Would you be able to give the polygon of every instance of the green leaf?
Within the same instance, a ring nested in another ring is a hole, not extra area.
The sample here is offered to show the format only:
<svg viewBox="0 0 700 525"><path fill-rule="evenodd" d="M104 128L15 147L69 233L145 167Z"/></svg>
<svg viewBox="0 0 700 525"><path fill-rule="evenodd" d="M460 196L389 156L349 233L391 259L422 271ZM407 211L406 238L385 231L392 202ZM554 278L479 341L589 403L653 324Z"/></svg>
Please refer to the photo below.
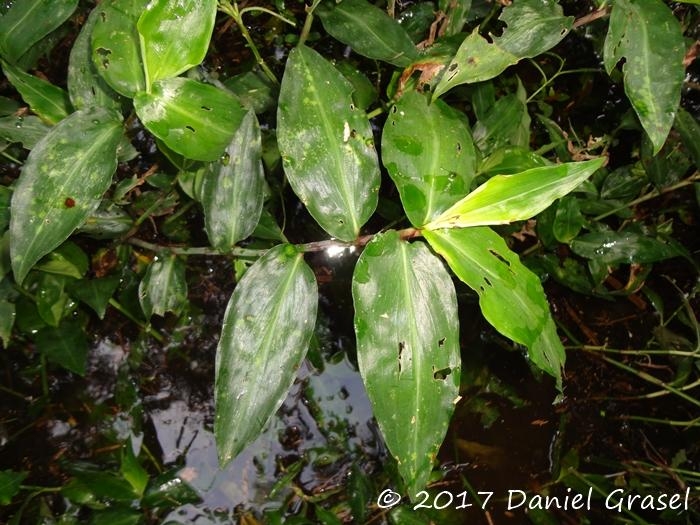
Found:
<svg viewBox="0 0 700 525"><path fill-rule="evenodd" d="M44 272L80 279L84 276L88 269L89 265L87 254L79 247L74 243L70 241L64 243L41 260L35 267L35 268Z"/></svg>
<svg viewBox="0 0 700 525"><path fill-rule="evenodd" d="M14 303L4 300L0 300L0 340L5 348L7 348L9 344L16 316L16 312Z"/></svg>
<svg viewBox="0 0 700 525"><path fill-rule="evenodd" d="M83 279L72 282L68 286L68 291L72 297L84 303L94 310L100 319L103 319L109 302L120 283L120 279L118 275L114 275L106 277L94 279Z"/></svg>
<svg viewBox="0 0 700 525"><path fill-rule="evenodd" d="M692 257L687 255L682 246L672 240L665 240L661 238L656 238L636 232L628 232L606 231L602 232L592 232L579 237L571 242L571 248L576 254L590 259L594 259L601 263L608 265L613 265L621 263L637 263L641 264L654 262L674 257L681 256L688 257L692 263Z"/></svg>
<svg viewBox="0 0 700 525"><path fill-rule="evenodd" d="M549 310L549 305L538 277L524 266L517 255L508 249L503 239L488 227L476 227L461 229L425 231L424 235L434 250L444 257L453 272L479 295L479 304L484 317L503 335L528 348L528 354L533 363L556 379L557 387L561 392L561 371L565 361L565 353Z"/></svg>
<svg viewBox="0 0 700 525"><path fill-rule="evenodd" d="M230 251L236 243L248 237L254 230L261 215L263 203L263 188L265 183L261 155L261 142L259 126L254 113L249 110L222 158L208 165L204 173L201 190L201 200L205 216L205 226L208 237L212 246L224 252Z"/></svg>
<svg viewBox="0 0 700 525"><path fill-rule="evenodd" d="M135 455L130 441L127 442L122 449L120 471L122 475L131 485L136 495L140 496L143 495L149 480L149 476L147 472L141 465Z"/></svg>
<svg viewBox="0 0 700 525"><path fill-rule="evenodd" d="M152 479L141 501L141 506L146 508L153 507L162 507L170 510L176 506L180 506L201 501L201 499L197 493L179 474L180 468L175 468L159 475Z"/></svg>
<svg viewBox="0 0 700 525"><path fill-rule="evenodd" d="M681 137L683 144L688 151L696 167L700 167L700 124L689 112L680 107L676 116L675 126Z"/></svg>
<svg viewBox="0 0 700 525"><path fill-rule="evenodd" d="M43 273L38 277L37 284L36 303L38 312L41 317L49 326L58 327L66 311L70 298L65 291L66 279L64 276Z"/></svg>
<svg viewBox="0 0 700 525"><path fill-rule="evenodd" d="M139 117L148 129L174 151L194 160L212 161L221 157L246 113L234 95L226 90L185 78L179 77L159 81L152 85L150 93L138 93L134 99L134 107Z"/></svg>
<svg viewBox="0 0 700 525"><path fill-rule="evenodd" d="M150 2L138 20L137 28L139 33L147 88L155 81L176 76L202 62L207 51L213 30L217 7L217 0L155 0Z"/></svg>
<svg viewBox="0 0 700 525"><path fill-rule="evenodd" d="M378 423L389 449L398 462L399 470L408 487L408 494L414 495L424 488L429 478L436 455L444 437L459 393L460 369L459 329L456 296L452 281L441 261L421 242L409 243L401 240L394 230L376 236L365 248L357 263L353 276L352 291L355 310L355 325L359 368Z"/></svg>
<svg viewBox="0 0 700 525"><path fill-rule="evenodd" d="M684 64L685 48L682 27L669 8L660 0L616 0L612 8L604 49L604 64L608 75L622 58L626 59L623 67L625 92L653 144L655 154L661 149L672 126L680 101L681 89L685 73Z"/></svg>
<svg viewBox="0 0 700 525"><path fill-rule="evenodd" d="M525 220L544 210L555 200L569 193L605 163L605 157L582 162L570 163L535 168L513 175L498 175L491 178L426 226L430 230L445 228L459 228L486 225L505 224L518 220Z"/></svg>
<svg viewBox="0 0 700 525"><path fill-rule="evenodd" d="M427 97L412 91L404 95L391 110L383 128L382 139L382 160L399 191L406 214L413 225L419 227L428 222L457 202L468 192L475 172L476 155L468 124L463 115L438 99L428 106Z"/></svg>
<svg viewBox="0 0 700 525"><path fill-rule="evenodd" d="M57 28L72 15L78 4L78 0L17 0L9 4L10 8L0 18L0 55L9 62L14 63L37 42Z"/></svg>
<svg viewBox="0 0 700 525"><path fill-rule="evenodd" d="M132 99L138 92L146 90L143 67L141 59L140 42L136 26L137 21L144 8L144 2L139 0L108 0L99 3L95 9L97 18L91 34L92 52L92 60L98 72L110 87L120 94Z"/></svg>
<svg viewBox="0 0 700 525"><path fill-rule="evenodd" d="M107 83L100 75L92 59L92 34L101 12L97 7L88 16L71 49L69 60L67 78L68 93L73 106L77 109L82 109L97 106L117 111L121 109L120 97Z"/></svg>
<svg viewBox="0 0 700 525"><path fill-rule="evenodd" d="M553 225L553 233L558 242L567 244L577 236L585 222L584 218L580 210L577 199L571 195L567 195L559 200L556 210Z"/></svg>
<svg viewBox="0 0 700 525"><path fill-rule="evenodd" d="M510 94L499 99L482 118L477 121L473 129L474 142L484 156L489 156L498 149L510 146L529 148L531 121L525 100L525 93L520 83L518 93Z"/></svg>
<svg viewBox="0 0 700 525"><path fill-rule="evenodd" d="M13 195L10 226L12 266L16 281L21 283L29 270L41 257L50 252L59 245L96 210L116 168L116 152L122 133L121 123L110 113L100 108L93 111L81 110L72 114L57 125L33 149L24 165Z"/></svg>
<svg viewBox="0 0 700 525"><path fill-rule="evenodd" d="M472 4L472 0L438 0L439 10L446 14L446 20L441 27L441 33L445 36L450 36L460 33L464 27ZM444 26L444 32L442 28Z"/></svg>
<svg viewBox="0 0 700 525"><path fill-rule="evenodd" d="M438 97L459 84L480 82L496 77L508 67L523 59L536 56L552 48L565 37L573 23L573 17L565 17L559 3L548 0L518 0L503 10L499 19L507 25L500 37L492 37L491 43L478 33L478 27L465 39L445 71L434 91L434 97Z"/></svg>
<svg viewBox="0 0 700 525"><path fill-rule="evenodd" d="M362 226L375 210L380 179L377 155L374 147L372 130L364 112L357 110L352 101L352 86L331 64L310 48L301 45L290 52L281 88L278 111L278 142L285 172L292 187L311 214L330 235L344 241L355 240Z"/></svg>
<svg viewBox="0 0 700 525"><path fill-rule="evenodd" d="M169 311L179 314L187 301L187 284L185 276L185 264L182 259L171 253L156 256L149 266L139 286L139 300L144 313L148 320L154 314L162 316Z"/></svg>
<svg viewBox="0 0 700 525"><path fill-rule="evenodd" d="M226 464L252 442L282 403L296 375L296 371L304 357L314 328L317 309L317 287L313 273L303 260L303 255L290 245L280 245L270 250L250 267L236 287L227 306L216 358L216 380L215 393L216 417L214 426L220 463Z"/></svg>
<svg viewBox="0 0 700 525"><path fill-rule="evenodd" d="M29 150L33 149L36 145L52 128L43 122L39 117L29 115L27 116L10 116L0 118L0 138L12 143L21 143L24 148Z"/></svg>
<svg viewBox="0 0 700 525"><path fill-rule="evenodd" d="M224 85L235 94L242 106L248 110L253 109L256 114L260 114L273 107L276 103L276 88L266 76L261 72L256 70L246 72L228 79L224 81Z"/></svg>
<svg viewBox="0 0 700 525"><path fill-rule="evenodd" d="M41 117L44 121L50 124L56 124L67 116L72 110L68 94L62 89L44 80L24 72L20 69L3 61L2 67L7 79L11 82L34 113Z"/></svg>
<svg viewBox="0 0 700 525"><path fill-rule="evenodd" d="M15 495L19 492L22 481L27 477L28 473L26 472L17 472L10 470L2 470L0 473L0 505L9 505Z"/></svg>
<svg viewBox="0 0 700 525"><path fill-rule="evenodd" d="M81 376L85 376L88 348L84 330L76 320L65 321L58 327L47 327L40 329L36 335L36 347L50 361Z"/></svg>
<svg viewBox="0 0 700 525"><path fill-rule="evenodd" d="M332 8L327 8L327 4L321 6L317 11L325 30L336 39L352 47L354 51L366 57L387 62L400 67L406 67L418 58L419 54L405 29L395 20L388 16L386 12L365 0L343 0Z"/></svg>
<svg viewBox="0 0 700 525"><path fill-rule="evenodd" d="M514 174L534 168L550 165L553 165L548 160L526 148L505 146L496 150L489 156L481 161L478 170L479 173L491 176L496 175L501 175Z"/></svg>

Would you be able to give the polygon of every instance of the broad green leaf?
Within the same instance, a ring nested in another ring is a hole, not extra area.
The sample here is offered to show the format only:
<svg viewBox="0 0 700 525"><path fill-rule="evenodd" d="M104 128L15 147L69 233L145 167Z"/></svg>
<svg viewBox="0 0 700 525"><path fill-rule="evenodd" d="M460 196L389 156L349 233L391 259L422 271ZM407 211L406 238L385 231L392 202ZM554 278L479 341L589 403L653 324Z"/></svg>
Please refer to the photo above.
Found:
<svg viewBox="0 0 700 525"><path fill-rule="evenodd" d="M174 151L194 160L212 161L220 158L231 141L246 112L233 94L223 89L182 77L177 77L158 81L152 85L150 93L138 93L134 99L134 107L139 117L148 129Z"/></svg>
<svg viewBox="0 0 700 525"><path fill-rule="evenodd" d="M501 333L514 341L527 347L529 357L533 363L556 379L558 389L561 390L561 371L565 361L565 354L549 310L549 305L538 277L524 266L517 255L508 249L503 239L488 227L428 231L423 233L433 249L445 258L453 272L479 295L480 308L485 318Z"/></svg>
<svg viewBox="0 0 700 525"><path fill-rule="evenodd" d="M413 43L417 44L429 37L430 26L436 21L435 8L435 4L431 1L420 1L409 6L396 15L396 20L406 32Z"/></svg>
<svg viewBox="0 0 700 525"><path fill-rule="evenodd" d="M0 505L9 505L15 495L19 492L22 481L27 477L28 473L26 472L17 472L10 470L2 470L0 473Z"/></svg>
<svg viewBox="0 0 700 525"><path fill-rule="evenodd" d="M86 20L71 49L69 60L67 78L68 93L73 106L77 109L82 109L97 106L117 111L121 109L120 97L107 83L98 72L92 58L92 35L93 29L102 11L97 8L92 10Z"/></svg>
<svg viewBox="0 0 700 525"><path fill-rule="evenodd" d="M180 506L201 501L201 499L197 493L179 473L183 469L176 467L161 474L155 477L151 480L143 497L140 503L145 508L160 508L171 509L175 506Z"/></svg>
<svg viewBox="0 0 700 525"><path fill-rule="evenodd" d="M585 222L584 218L580 210L577 199L571 195L567 195L562 198L558 202L553 223L553 233L558 242L567 244L577 236Z"/></svg>
<svg viewBox="0 0 700 525"><path fill-rule="evenodd" d="M65 321L58 327L50 327L42 328L36 335L36 347L48 360L82 376L86 373L88 346L84 330L76 320Z"/></svg>
<svg viewBox="0 0 700 525"><path fill-rule="evenodd" d="M88 255L73 242L69 241L64 243L50 253L35 265L35 269L41 270L43 272L79 279L83 277L87 271L89 266Z"/></svg>
<svg viewBox="0 0 700 525"><path fill-rule="evenodd" d="M604 49L604 64L608 75L622 58L626 59L623 67L625 92L653 144L655 154L661 149L672 126L680 103L681 89L685 73L684 63L685 47L681 26L669 8L660 0L616 0L612 8Z"/></svg>
<svg viewBox="0 0 700 525"><path fill-rule="evenodd" d="M9 62L14 63L37 42L57 28L72 15L78 4L78 0L16 0L10 3L10 8L0 18L0 55Z"/></svg>
<svg viewBox="0 0 700 525"><path fill-rule="evenodd" d="M348 61L338 61L334 65L353 86L353 92L352 96L354 104L360 109L365 110L377 100L378 96L377 89L362 71L352 63Z"/></svg>
<svg viewBox="0 0 700 525"><path fill-rule="evenodd" d="M257 437L267 422L282 403L296 375L296 371L304 357L315 325L317 306L317 287L313 273L303 260L303 255L290 245L280 245L270 250L250 267L236 287L227 306L216 357L216 380L215 393L216 417L214 425L219 457L222 464L228 463Z"/></svg>
<svg viewBox="0 0 700 525"><path fill-rule="evenodd" d="M469 190L475 171L475 151L468 124L463 115L438 99L429 105L427 97L413 91L405 94L390 111L382 132L382 160L399 191L406 214L413 225L419 227L425 224L461 199Z"/></svg>
<svg viewBox="0 0 700 525"><path fill-rule="evenodd" d="M700 124L689 112L680 107L676 116L675 126L681 137L683 144L688 151L696 167L700 167Z"/></svg>
<svg viewBox="0 0 700 525"><path fill-rule="evenodd" d="M103 319L109 302L120 283L120 279L118 275L115 275L106 277L93 279L83 279L75 281L69 284L67 288L71 296L80 301L86 304L93 309L100 319Z"/></svg>
<svg viewBox="0 0 700 525"><path fill-rule="evenodd" d="M140 497L144 492L148 483L149 475L139 462L134 453L130 439L122 448L120 471L122 475L131 485L135 493Z"/></svg>
<svg viewBox="0 0 700 525"><path fill-rule="evenodd" d="M42 273L37 280L36 304L38 312L41 317L49 326L58 327L61 321L65 315L70 298L65 291L66 277L52 274Z"/></svg>
<svg viewBox="0 0 700 525"><path fill-rule="evenodd" d="M605 157L582 162L570 163L535 168L513 175L498 175L491 178L426 226L430 230L445 228L460 228L474 226L505 224L515 221L528 219L544 210L555 200L569 193L605 163Z"/></svg>
<svg viewBox="0 0 700 525"><path fill-rule="evenodd" d="M5 348L7 348L9 344L14 323L16 316L15 304L0 298L0 340Z"/></svg>
<svg viewBox="0 0 700 525"><path fill-rule="evenodd" d="M163 254L155 257L149 266L139 286L139 299L143 312L148 320L154 314L162 316L168 311L179 314L187 301L187 284L185 276L185 264L183 260L174 254Z"/></svg>
<svg viewBox="0 0 700 525"><path fill-rule="evenodd" d="M498 99L485 115L476 122L473 129L474 143L484 156L489 156L498 149L509 146L528 148L530 140L530 128L531 120L527 108L525 91L519 82L518 91Z"/></svg>
<svg viewBox="0 0 700 525"><path fill-rule="evenodd" d="M201 200L205 217L205 228L212 246L224 252L230 251L235 244L249 236L255 228L261 215L263 202L263 188L265 183L261 155L261 142L259 126L254 113L249 111L235 134L224 155L220 160L210 163L205 170L201 190Z"/></svg>
<svg viewBox="0 0 700 525"><path fill-rule="evenodd" d="M155 0L150 2L139 18L137 26L140 38L147 89L155 81L176 76L202 62L207 51L212 33L217 9L217 0Z"/></svg>
<svg viewBox="0 0 700 525"><path fill-rule="evenodd" d="M278 110L278 142L285 173L293 189L319 224L332 236L349 242L356 238L362 225L367 221L376 208L379 183L379 168L370 125L363 112L353 105L351 84L327 61L316 52L301 45L290 52L281 88Z"/></svg>
<svg viewBox="0 0 700 525"><path fill-rule="evenodd" d="M0 118L0 138L6 140L11 143L21 143L24 148L29 150L33 149L39 141L50 131L51 127L43 122L39 117L29 115L27 116L10 116Z"/></svg>
<svg viewBox="0 0 700 525"><path fill-rule="evenodd" d="M73 481L62 488L62 493L71 499L74 494L79 496L83 499L91 495L99 500L111 502L132 502L137 496L129 482L114 472L105 470L103 465L96 465L85 463L72 462L65 467L74 477ZM75 501L79 504L84 501Z"/></svg>
<svg viewBox="0 0 700 525"><path fill-rule="evenodd" d="M90 215L77 231L96 239L113 239L121 236L125 234L130 230L134 223L134 219L123 209L113 204L103 202L94 213Z"/></svg>
<svg viewBox="0 0 700 525"><path fill-rule="evenodd" d="M506 146L506 147L497 149L488 157L482 160L478 168L479 174L483 174L491 176L500 174L505 175L518 173L530 169L549 165L553 165L551 162L527 148Z"/></svg>
<svg viewBox="0 0 700 525"><path fill-rule="evenodd" d="M283 242L288 242L285 236L277 222L270 212L264 208L263 210L258 223L253 231L252 236L261 239L265 239Z"/></svg>
<svg viewBox="0 0 700 525"><path fill-rule="evenodd" d="M116 152L122 133L121 122L105 109L77 111L56 125L33 149L24 165L13 195L11 213L11 252L12 266L16 281L21 283L29 270L39 259L59 245L96 210L116 168Z"/></svg>
<svg viewBox="0 0 700 525"><path fill-rule="evenodd" d="M137 21L145 6L145 0L107 0L102 2L95 8L97 19L93 28L91 37L92 49L92 60L98 72L110 87L120 94L132 99L138 92L146 90L143 66L141 60L140 41L136 26Z"/></svg>
<svg viewBox="0 0 700 525"><path fill-rule="evenodd" d="M230 78L224 81L224 85L235 94L242 106L248 110L253 109L256 114L260 114L275 106L277 94L276 88L266 76L258 70L243 73Z"/></svg>
<svg viewBox="0 0 700 525"><path fill-rule="evenodd" d="M441 11L445 13L446 19L443 23L444 30L443 35L448 36L454 35L460 33L464 27L468 15L471 8L472 0L439 0L438 4Z"/></svg>
<svg viewBox="0 0 700 525"><path fill-rule="evenodd" d="M635 232L603 231L605 232L593 232L581 236L571 242L571 248L577 255L598 261L607 265L613 265L622 263L635 264L651 263L670 258L680 256L687 257L692 263L693 259L680 244L672 240L666 240Z"/></svg>
<svg viewBox="0 0 700 525"><path fill-rule="evenodd" d="M573 17L565 17L559 3L549 0L518 0L502 10L500 20L507 25L500 37L492 37L490 42L480 35L478 27L465 39L445 71L434 91L434 96L438 97L459 84L480 82L496 77L508 67L523 59L536 56L550 49L563 39L573 24Z"/></svg>
<svg viewBox="0 0 700 525"><path fill-rule="evenodd" d="M32 110L36 114L49 124L56 124L67 116L72 110L68 94L62 89L48 82L33 75L26 73L20 69L4 61L1 65L6 76Z"/></svg>
<svg viewBox="0 0 700 525"><path fill-rule="evenodd" d="M394 230L376 236L365 248L357 263L353 276L352 291L355 310L355 325L359 368L377 421L389 449L397 460L400 473L407 485L409 495L416 495L427 483L439 448L444 438L459 393L460 371L459 331L456 296L453 283L441 261L421 242L407 243Z"/></svg>
<svg viewBox="0 0 700 525"><path fill-rule="evenodd" d="M405 29L395 20L388 16L386 12L365 0L343 0L332 8L328 8L324 3L317 11L325 30L332 36L343 43L352 47L354 51L369 58L384 61L399 67L407 67L420 56Z"/></svg>

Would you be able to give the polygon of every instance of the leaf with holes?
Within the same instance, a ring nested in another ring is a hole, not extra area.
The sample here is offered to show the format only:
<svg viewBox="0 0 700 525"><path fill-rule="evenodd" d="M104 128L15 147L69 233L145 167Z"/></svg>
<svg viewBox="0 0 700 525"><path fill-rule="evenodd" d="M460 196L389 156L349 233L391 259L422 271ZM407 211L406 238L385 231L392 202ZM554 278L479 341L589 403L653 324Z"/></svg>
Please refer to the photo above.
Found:
<svg viewBox="0 0 700 525"><path fill-rule="evenodd" d="M261 158L261 139L259 126L254 113L249 110L221 159L210 164L205 168L200 195L205 217L205 228L212 246L224 252L230 251L235 244L249 236L254 230L260 218L263 204L265 180Z"/></svg>
<svg viewBox="0 0 700 525"><path fill-rule="evenodd" d="M478 294L480 307L485 318L503 335L528 348L528 354L533 363L556 379L558 389L561 390L561 371L565 361L565 353L550 313L547 300L538 277L523 265L516 254L509 250L502 238L488 227L430 231L424 231L425 238L436 252L443 256L455 274Z"/></svg>
<svg viewBox="0 0 700 525"><path fill-rule="evenodd" d="M187 284L185 276L185 265L183 260L174 254L164 254L156 257L149 266L139 286L139 299L143 312L148 320L154 314L162 316L169 311L179 314L187 303Z"/></svg>
<svg viewBox="0 0 700 525"><path fill-rule="evenodd" d="M355 310L355 325L359 368L378 423L388 447L397 460L399 470L408 487L408 494L417 494L427 483L439 448L443 440L459 393L460 371L459 329L456 296L452 281L443 264L423 242L407 243L394 230L376 236L365 248L357 263L353 276L352 291Z"/></svg>
<svg viewBox="0 0 700 525"><path fill-rule="evenodd" d="M144 8L144 2L137 0L108 0L101 3L95 8L97 19L93 28L91 37L92 49L92 59L97 71L109 86L120 94L130 98L134 97L136 93L145 90L146 86L142 62L139 37L136 26L138 19Z"/></svg>
<svg viewBox="0 0 700 525"><path fill-rule="evenodd" d="M304 261L303 254L291 245L279 245L270 250L250 267L236 287L225 312L223 326L216 357L216 380L215 393L216 417L214 425L219 457L222 464L229 462L257 437L270 418L282 403L296 376L296 372L306 353L315 324L318 298L315 277Z"/></svg>
<svg viewBox="0 0 700 525"><path fill-rule="evenodd" d="M434 90L434 96L438 97L459 84L480 82L496 77L508 67L523 59L536 56L550 49L563 39L573 24L573 17L564 17L562 7L556 2L549 0L519 0L504 9L499 19L507 25L500 37L492 37L492 42L488 42L479 32L478 27L464 40Z"/></svg>
<svg viewBox="0 0 700 525"><path fill-rule="evenodd" d="M114 114L102 109L76 111L52 129L33 149L24 165L12 197L10 230L11 234L11 262L16 281L21 283L28 272L37 261L59 245L96 210L104 193L108 188L117 164L117 149L122 136L122 125Z"/></svg>
<svg viewBox="0 0 700 525"><path fill-rule="evenodd" d="M174 151L190 159L208 161L219 159L224 153L246 113L234 95L225 90L187 78L177 77L158 81L153 84L149 93L138 93L134 99L134 105L137 115L148 129Z"/></svg>
<svg viewBox="0 0 700 525"><path fill-rule="evenodd" d="M382 131L382 160L399 191L404 208L409 219L416 228L422 226L457 202L468 192L475 172L476 156L470 131L466 119L459 113L440 100L435 100L429 106L427 97L413 91L405 94L390 111Z"/></svg>
<svg viewBox="0 0 700 525"><path fill-rule="evenodd" d="M425 229L460 228L475 226L503 224L530 218L544 210L554 201L572 191L605 163L605 157L587 161L561 164L534 168L514 175L497 175L488 180L427 225Z"/></svg>
<svg viewBox="0 0 700 525"><path fill-rule="evenodd" d="M317 11L325 30L332 36L343 43L352 47L354 51L369 58L384 61L400 67L406 67L419 57L417 50L405 29L395 20L388 16L386 12L365 0L342 0L331 8L326 4L322 4Z"/></svg>
<svg viewBox="0 0 700 525"><path fill-rule="evenodd" d="M377 155L374 147L372 130L364 112L355 107L352 101L352 85L330 63L310 48L301 45L290 52L280 92L278 111L278 143L285 172L293 189L319 224L332 236L349 242L356 238L361 227L375 210L378 198L379 170Z"/></svg>
<svg viewBox="0 0 700 525"><path fill-rule="evenodd" d="M138 20L137 27L140 37L146 82L147 87L157 80L173 77L201 63L208 49L215 21L217 6L217 0L155 0L150 2Z"/></svg>
<svg viewBox="0 0 700 525"><path fill-rule="evenodd" d="M626 59L623 67L625 92L653 144L654 154L658 153L665 141L672 126L680 101L682 83L685 75L684 65L685 47L682 28L670 9L661 0L616 0L612 8L604 49L604 63L608 75L622 58Z"/></svg>

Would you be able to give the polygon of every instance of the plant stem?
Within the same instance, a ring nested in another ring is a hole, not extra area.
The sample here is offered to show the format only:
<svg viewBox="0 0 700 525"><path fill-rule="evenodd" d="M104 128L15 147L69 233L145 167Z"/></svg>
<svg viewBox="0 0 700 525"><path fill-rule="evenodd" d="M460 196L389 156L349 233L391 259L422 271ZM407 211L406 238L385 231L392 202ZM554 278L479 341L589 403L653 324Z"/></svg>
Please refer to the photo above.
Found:
<svg viewBox="0 0 700 525"><path fill-rule="evenodd" d="M610 7L603 7L603 8L588 14L574 21L572 28L574 29L592 22L596 20L604 17L610 14Z"/></svg>
<svg viewBox="0 0 700 525"><path fill-rule="evenodd" d="M623 209L634 206L653 199L657 197L684 187L691 185L696 182L700 181L700 171L697 171L687 178L673 185L660 189L654 189L649 193L638 198L630 202L616 208L608 211L593 218L591 222L595 222L614 214Z"/></svg>
<svg viewBox="0 0 700 525"><path fill-rule="evenodd" d="M309 35L313 20L313 13L316 8L319 4L321 0L314 0L311 6L306 7L306 11L307 15L300 35L298 45L300 46L304 44L307 39Z"/></svg>
<svg viewBox="0 0 700 525"><path fill-rule="evenodd" d="M113 298L109 298L109 304L126 317L155 339L161 344L165 342L164 336L157 331L151 326L142 322L135 317L119 303Z"/></svg>
<svg viewBox="0 0 700 525"><path fill-rule="evenodd" d="M666 349L648 350L650 349L634 350L625 350L609 348L604 346L586 345L573 345L564 347L568 350L581 350L593 352L604 352L625 355L637 355L641 356L654 355L661 355L685 357L699 357L698 351L686 351Z"/></svg>

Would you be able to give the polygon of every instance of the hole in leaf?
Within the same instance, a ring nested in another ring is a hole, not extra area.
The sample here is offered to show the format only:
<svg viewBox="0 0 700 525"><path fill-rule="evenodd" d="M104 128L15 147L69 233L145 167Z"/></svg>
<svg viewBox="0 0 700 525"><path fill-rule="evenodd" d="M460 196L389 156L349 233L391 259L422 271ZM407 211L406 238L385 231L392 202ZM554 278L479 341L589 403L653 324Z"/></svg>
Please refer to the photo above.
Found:
<svg viewBox="0 0 700 525"><path fill-rule="evenodd" d="M202 109L206 111L212 111L212 109L213 108L202 105L201 108Z"/></svg>
<svg viewBox="0 0 700 525"><path fill-rule="evenodd" d="M195 128L189 125L187 125L184 127L193 133L195 133Z"/></svg>
<svg viewBox="0 0 700 525"><path fill-rule="evenodd" d="M433 375L434 379L439 380L444 380L450 375L452 371L450 367L447 367L439 370L435 370L433 366Z"/></svg>
<svg viewBox="0 0 700 525"><path fill-rule="evenodd" d="M457 152L460 153L461 153L462 149L462 146L460 142L457 142Z"/></svg>
<svg viewBox="0 0 700 525"><path fill-rule="evenodd" d="M356 109L354 104L352 102L350 105L350 110L353 111Z"/></svg>
<svg viewBox="0 0 700 525"><path fill-rule="evenodd" d="M338 224L343 225L344 225L344 220L342 219L337 219Z"/></svg>
<svg viewBox="0 0 700 525"><path fill-rule="evenodd" d="M453 63L448 67L448 71L454 71L458 66L457 64Z"/></svg>
<svg viewBox="0 0 700 525"><path fill-rule="evenodd" d="M400 341L398 345L399 352L398 353L398 364L399 372L401 372L401 360L403 352L405 349L405 342L401 341Z"/></svg>
<svg viewBox="0 0 700 525"><path fill-rule="evenodd" d="M489 249L489 252L496 258L502 262L507 266L510 267L511 263L501 255L493 249Z"/></svg>
<svg viewBox="0 0 700 525"><path fill-rule="evenodd" d="M394 105L391 110L391 112L395 114L398 110L396 105Z"/></svg>
<svg viewBox="0 0 700 525"><path fill-rule="evenodd" d="M488 286L492 287L493 286L490 280L486 277L484 277L484 280Z"/></svg>
<svg viewBox="0 0 700 525"><path fill-rule="evenodd" d="M97 56L98 55L101 59L101 63L103 68L106 69L109 67L109 58L108 58L111 53L111 50L104 48L101 47L96 49Z"/></svg>
<svg viewBox="0 0 700 525"><path fill-rule="evenodd" d="M438 342L438 346L441 348L443 348L445 344L446 338L447 337L442 337Z"/></svg>

